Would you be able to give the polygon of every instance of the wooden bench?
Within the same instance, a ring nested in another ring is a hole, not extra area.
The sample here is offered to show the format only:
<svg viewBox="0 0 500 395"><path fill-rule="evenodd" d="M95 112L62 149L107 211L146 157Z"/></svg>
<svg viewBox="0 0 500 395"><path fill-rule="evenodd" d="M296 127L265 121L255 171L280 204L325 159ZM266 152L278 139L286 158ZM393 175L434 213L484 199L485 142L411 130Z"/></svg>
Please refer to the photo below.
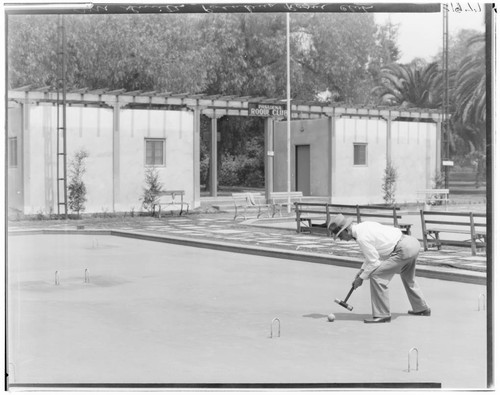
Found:
<svg viewBox="0 0 500 395"><path fill-rule="evenodd" d="M431 247L435 247L439 250L442 245L465 246L471 248L472 255L475 256L478 248L484 248L486 245L486 214L481 213L463 212L454 212L430 211L420 210L422 229L422 239L425 252ZM441 237L442 234L447 234L447 240ZM453 235L461 235L462 237L449 238Z"/></svg>
<svg viewBox="0 0 500 395"><path fill-rule="evenodd" d="M189 203L184 202L184 198L185 192L182 190L168 190L162 191L157 195L158 200L155 204L155 208L158 207L158 218L161 218L162 211L171 211L173 216L174 210L179 210L179 215L182 215L183 212L188 213L189 209ZM184 207L186 209L184 212Z"/></svg>
<svg viewBox="0 0 500 395"><path fill-rule="evenodd" d="M296 211L297 233L305 232L314 233L326 233L327 236L332 236L328 230L327 225L335 214L342 214L349 217L355 217L358 223L369 220L393 226L401 229L403 233L411 235L411 224L407 223L401 223L401 216L398 212L401 208L392 206L393 207L370 205L353 205L331 204L296 203Z"/></svg>
<svg viewBox="0 0 500 395"><path fill-rule="evenodd" d="M421 198L425 204L434 205L438 203L447 205L449 201L449 189L426 189L424 190L417 191L417 203L421 202Z"/></svg>
<svg viewBox="0 0 500 395"><path fill-rule="evenodd" d="M295 202L296 223L297 227L295 232L299 233L312 233L330 236L330 233L326 226L330 221L330 217L331 217L329 204L325 203L319 203ZM350 206L344 205L343 208L348 209L356 206ZM345 212L345 215L353 216L352 212Z"/></svg>
<svg viewBox="0 0 500 395"><path fill-rule="evenodd" d="M270 205L266 203L264 194L260 193L240 192L242 193L232 193L232 196L235 210L234 221L239 217L246 219L248 210L258 209L257 218L266 213L269 216Z"/></svg>
<svg viewBox="0 0 500 395"><path fill-rule="evenodd" d="M271 211L272 217L279 213L280 218L282 215L282 208L288 206L289 200L293 208L295 202L302 202L303 193L300 191L293 191L289 192L270 192L271 207Z"/></svg>

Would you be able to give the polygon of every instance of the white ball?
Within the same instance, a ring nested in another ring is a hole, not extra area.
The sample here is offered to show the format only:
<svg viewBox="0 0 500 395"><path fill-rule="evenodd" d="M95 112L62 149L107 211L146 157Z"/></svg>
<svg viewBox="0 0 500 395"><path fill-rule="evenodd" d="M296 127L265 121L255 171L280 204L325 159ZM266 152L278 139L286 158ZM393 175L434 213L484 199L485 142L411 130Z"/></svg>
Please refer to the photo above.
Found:
<svg viewBox="0 0 500 395"><path fill-rule="evenodd" d="M332 313L328 315L328 320L329 322L333 322L335 319L336 318L334 314Z"/></svg>

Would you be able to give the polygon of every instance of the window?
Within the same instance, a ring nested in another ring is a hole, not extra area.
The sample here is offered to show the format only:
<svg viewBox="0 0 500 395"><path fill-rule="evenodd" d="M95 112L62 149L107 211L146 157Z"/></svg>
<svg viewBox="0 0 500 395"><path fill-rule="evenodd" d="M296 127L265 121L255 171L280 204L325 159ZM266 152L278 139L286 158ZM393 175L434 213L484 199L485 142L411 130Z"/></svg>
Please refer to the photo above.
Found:
<svg viewBox="0 0 500 395"><path fill-rule="evenodd" d="M146 165L161 166L165 165L165 139L145 139L146 149L146 157L145 161Z"/></svg>
<svg viewBox="0 0 500 395"><path fill-rule="evenodd" d="M354 165L367 165L367 144L365 143L354 143Z"/></svg>
<svg viewBox="0 0 500 395"><path fill-rule="evenodd" d="M8 139L8 162L9 166L14 167L18 165L17 137L13 137Z"/></svg>

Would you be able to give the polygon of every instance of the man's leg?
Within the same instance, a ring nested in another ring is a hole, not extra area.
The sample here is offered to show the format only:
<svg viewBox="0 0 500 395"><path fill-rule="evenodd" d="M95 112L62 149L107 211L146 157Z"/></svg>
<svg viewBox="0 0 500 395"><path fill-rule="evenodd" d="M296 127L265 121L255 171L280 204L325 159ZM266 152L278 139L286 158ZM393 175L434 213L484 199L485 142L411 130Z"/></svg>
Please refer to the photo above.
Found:
<svg viewBox="0 0 500 395"><path fill-rule="evenodd" d="M370 275L370 286L372 309L372 313L373 317L390 317L390 303L388 286L394 274L400 272L400 265L395 256L391 256L388 260L382 261L380 266Z"/></svg>
<svg viewBox="0 0 500 395"><path fill-rule="evenodd" d="M424 296L415 278L416 266L417 259L420 248L420 244L417 239L413 238L407 241L407 245L404 246L406 252L409 257L408 261L401 270L401 279L405 288L407 295L413 311L420 312L429 309L425 301Z"/></svg>

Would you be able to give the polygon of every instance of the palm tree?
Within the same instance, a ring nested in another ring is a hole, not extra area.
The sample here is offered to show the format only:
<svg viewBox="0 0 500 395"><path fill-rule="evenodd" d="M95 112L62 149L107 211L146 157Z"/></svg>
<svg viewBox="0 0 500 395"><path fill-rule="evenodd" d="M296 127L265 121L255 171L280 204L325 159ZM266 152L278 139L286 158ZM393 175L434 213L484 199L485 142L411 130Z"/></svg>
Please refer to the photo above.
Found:
<svg viewBox="0 0 500 395"><path fill-rule="evenodd" d="M480 126L486 122L486 80L485 57L485 47L484 36L480 34L472 37L468 43L468 48L473 50L462 60L456 77L455 94L455 101L457 118L463 123L473 125Z"/></svg>
<svg viewBox="0 0 500 395"><path fill-rule="evenodd" d="M438 108L440 105L440 89L442 85L442 80L437 61L429 64L421 60L416 60L409 64L399 64L395 63L382 68L382 83L373 89L372 93L378 97L380 104L391 105L396 105L408 108Z"/></svg>
<svg viewBox="0 0 500 395"><path fill-rule="evenodd" d="M452 96L454 103L454 112L452 118L452 126L455 135L455 139L460 147L458 154L475 166L476 174L476 185L479 185L479 181L484 175L486 155L486 83L485 40L483 34L476 34L469 39L467 43L468 54L462 60L453 80L453 87Z"/></svg>

